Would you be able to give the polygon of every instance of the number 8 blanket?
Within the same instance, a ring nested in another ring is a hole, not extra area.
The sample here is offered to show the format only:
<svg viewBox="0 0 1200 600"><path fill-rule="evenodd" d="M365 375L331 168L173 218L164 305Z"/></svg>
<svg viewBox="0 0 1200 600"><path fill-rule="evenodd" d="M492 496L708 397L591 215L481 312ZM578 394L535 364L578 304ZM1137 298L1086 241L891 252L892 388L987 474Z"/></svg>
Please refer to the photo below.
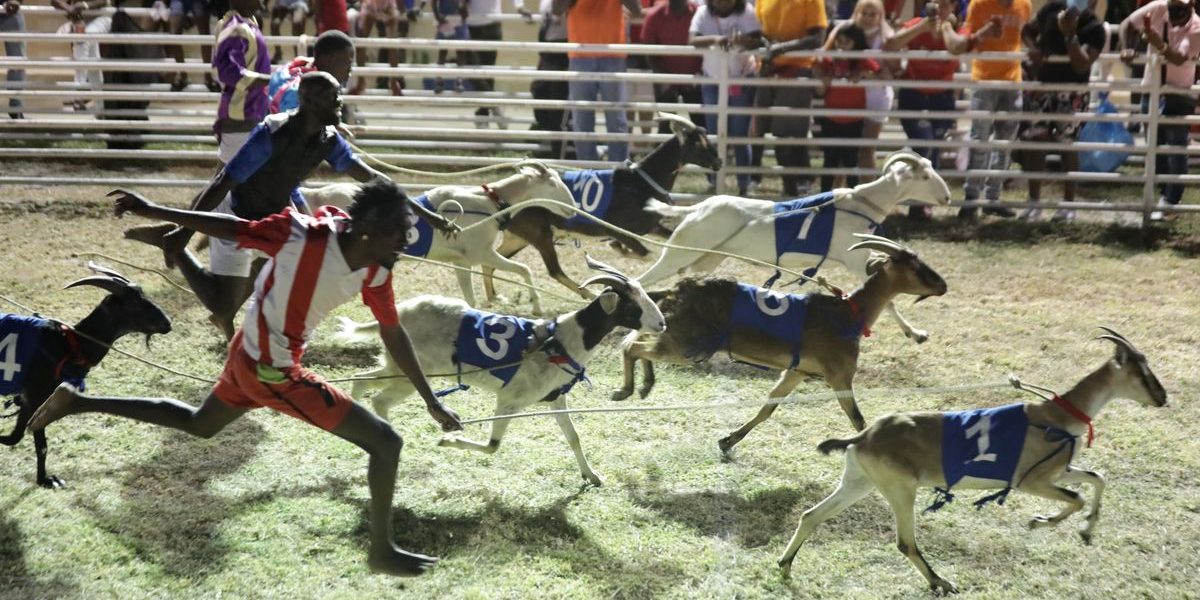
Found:
<svg viewBox="0 0 1200 600"><path fill-rule="evenodd" d="M1011 487L1013 476L1019 460L1027 430L1028 423L1023 404L1014 404L992 408L943 413L942 463L947 491L965 477L1002 481Z"/></svg>

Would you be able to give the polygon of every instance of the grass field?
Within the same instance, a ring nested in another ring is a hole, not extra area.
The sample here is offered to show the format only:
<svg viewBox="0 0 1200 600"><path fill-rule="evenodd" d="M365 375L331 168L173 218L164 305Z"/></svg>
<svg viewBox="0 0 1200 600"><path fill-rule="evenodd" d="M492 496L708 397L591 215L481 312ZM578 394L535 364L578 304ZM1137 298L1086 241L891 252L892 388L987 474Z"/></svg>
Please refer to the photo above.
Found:
<svg viewBox="0 0 1200 600"><path fill-rule="evenodd" d="M0 452L0 598L52 597L509 598L882 598L927 596L923 580L896 550L889 509L875 494L819 529L798 555L790 582L779 579L774 565L803 511L834 489L842 460L814 452L818 441L852 431L832 400L783 407L723 461L715 441L753 414L754 409L580 416L575 423L592 464L607 480L602 488L582 489L575 462L551 419L515 421L499 453L489 456L435 447L439 433L416 399L392 411L394 426L406 439L393 518L401 546L444 558L428 575L411 581L372 575L365 568L366 457L355 448L296 420L259 410L208 441L114 418L82 415L50 427L50 470L69 483L60 491L35 486L32 440ZM1079 515L1055 529L1027 530L1025 520L1053 508L1047 501L1014 493L1005 506L974 511L967 491L956 504L918 520L918 538L928 560L968 598L1195 598L1200 559L1200 443L1196 442L1200 283L1195 224L1184 219L1144 237L1135 230L1092 221L1063 226L989 221L967 226L947 216L917 229L896 218L887 225L948 280L950 293L904 310L933 337L921 347L906 340L886 317L865 342L857 383L868 420L891 411L989 406L1031 399L1009 389L950 396L885 391L889 389L999 382L1009 373L1061 391L1112 354L1111 344L1093 339L1100 324L1113 326L1138 344L1168 391L1172 405L1158 410L1116 400L1097 421L1098 440L1078 461L1109 479L1095 545L1085 548L1074 531ZM119 236L132 221L115 221L96 189L21 188L0 197L0 292L55 318L72 321L84 316L102 294L90 288L61 291L62 285L86 273L76 252L101 252L147 266L161 265L160 256ZM117 346L198 375L215 376L223 361L223 346L194 299L150 275L125 268L174 318L175 332L153 340L149 351L132 336ZM772 375L719 359L696 368L663 367L649 405L763 399ZM114 355L89 377L90 389L112 395L162 395L198 402L208 387ZM332 378L373 366L375 349L333 346L331 321L321 327L306 358L309 366ZM589 369L595 388L577 387L570 397L573 407L604 407L621 377L614 335ZM458 295L452 277L428 266L398 266L398 297L428 292ZM583 276L583 250L636 274L646 268L594 242L560 247L567 271ZM491 414L492 401L472 390L449 398L464 419ZM767 272L728 263L722 272L760 283ZM514 287L502 288L512 300L497 310L523 312ZM825 274L848 287L856 280L836 268ZM338 313L366 319L366 308L347 305ZM184 193L158 191L150 196L182 203ZM544 299L551 313L577 305ZM820 381L801 386L801 393L827 390ZM538 285L558 287L536 267ZM475 425L466 432L481 440L487 430Z"/></svg>

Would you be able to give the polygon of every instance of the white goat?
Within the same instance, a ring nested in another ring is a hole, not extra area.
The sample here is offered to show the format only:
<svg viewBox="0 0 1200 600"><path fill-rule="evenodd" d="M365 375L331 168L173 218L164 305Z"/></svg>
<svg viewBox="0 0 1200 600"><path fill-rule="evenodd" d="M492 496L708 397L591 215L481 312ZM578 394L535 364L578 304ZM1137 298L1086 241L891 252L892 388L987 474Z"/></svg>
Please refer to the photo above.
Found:
<svg viewBox="0 0 1200 600"><path fill-rule="evenodd" d="M496 392L495 416L512 415L536 401L549 402L552 410L566 409L565 392L583 377L584 367L602 339L616 327L659 333L666 327L663 315L639 285L612 268L589 259L588 267L603 272L580 285L605 284L603 292L583 308L548 321L533 321L471 310L460 301L436 296L420 296L396 305L421 366L429 372L460 372L460 382ZM385 418L391 406L411 394L414 387L403 377L386 352L381 355L382 367L356 376L393 378L355 381L351 394L359 401L372 386L385 388L372 399L376 412ZM577 461L584 479L590 484L600 486L603 479L593 471L582 450L569 414L554 415ZM490 453L497 451L510 420L493 420L490 440L484 444L454 435L444 437L438 445ZM344 320L342 338L358 339L376 328L377 324L358 324Z"/></svg>
<svg viewBox="0 0 1200 600"><path fill-rule="evenodd" d="M1146 406L1165 407L1167 395L1143 356L1126 338L1106 327L1108 334L1100 336L1116 344L1115 357L1082 379L1069 391L1044 402L1013 405L985 411L900 413L884 416L853 438L824 440L817 449L825 454L838 449L846 452L844 472L837 491L803 514L800 524L778 563L786 577L799 548L819 524L837 515L877 488L883 494L894 514L900 552L914 564L935 592L954 593L958 588L935 573L918 550L914 533L914 504L917 487L942 487L943 499L929 508L935 510L951 498L948 489L954 485L975 489L1004 489L975 503L980 506L993 498L1002 501L1008 490L1016 489L1068 505L1056 515L1034 517L1029 524L1033 528L1057 524L1086 505L1082 495L1056 483L1089 483L1095 490L1081 535L1084 543L1090 543L1098 517L1104 481L1100 474L1070 465L1084 433L1091 444L1091 422L1112 398L1131 398ZM1016 418L1010 425L1002 413ZM952 438L944 438L947 432L959 432Z"/></svg>
<svg viewBox="0 0 1200 600"><path fill-rule="evenodd" d="M462 206L462 213L455 222L464 228L479 222L503 208L535 199L550 199L562 204L563 208L544 204L537 205L563 217L572 216L573 199L570 191L555 171L538 161L529 160L519 164L517 173L493 183L482 185L452 185L436 187L412 199L430 209L453 219L459 212L455 203ZM526 265L501 256L494 248L503 220L495 220L452 237L437 234L426 221L418 219L410 229L406 254L451 263L468 268L478 265L519 274L528 285L533 286L532 273ZM311 206L328 204L346 207L358 189L358 184L337 183L319 188L301 188ZM471 272L455 271L464 298L469 305L477 306ZM537 292L530 286L532 311L539 315L542 310Z"/></svg>
<svg viewBox="0 0 1200 600"><path fill-rule="evenodd" d="M932 204L946 204L951 200L946 182L934 171L929 160L908 151L899 151L890 155L883 164L883 176L873 182L787 203L730 196L716 196L686 207L654 203L648 208L664 215L685 217L668 240L670 244L716 250L745 256L793 270L808 269L811 275L826 259L840 262L850 271L866 277L867 254L846 251L856 242L853 233L876 233L879 226L897 203L906 199ZM666 248L655 264L637 279L647 288L675 273L713 271L727 256ZM890 303L888 307L906 336L920 343L928 339L928 332L914 329ZM822 210L808 210L804 206L827 205Z"/></svg>

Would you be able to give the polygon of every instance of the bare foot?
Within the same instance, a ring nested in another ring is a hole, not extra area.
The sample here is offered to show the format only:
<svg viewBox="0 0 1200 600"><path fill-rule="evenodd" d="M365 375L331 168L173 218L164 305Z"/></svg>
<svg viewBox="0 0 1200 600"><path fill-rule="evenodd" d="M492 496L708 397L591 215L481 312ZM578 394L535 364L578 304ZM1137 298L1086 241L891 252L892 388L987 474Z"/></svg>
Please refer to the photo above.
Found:
<svg viewBox="0 0 1200 600"><path fill-rule="evenodd" d="M78 394L76 388L66 383L62 383L56 389L35 412L28 423L28 429L35 431L40 431L53 422L67 415Z"/></svg>
<svg viewBox="0 0 1200 600"><path fill-rule="evenodd" d="M414 553L410 553L391 545L380 552L372 550L368 558L368 566L373 572L403 577L413 577L421 575L438 561L438 557L432 557Z"/></svg>

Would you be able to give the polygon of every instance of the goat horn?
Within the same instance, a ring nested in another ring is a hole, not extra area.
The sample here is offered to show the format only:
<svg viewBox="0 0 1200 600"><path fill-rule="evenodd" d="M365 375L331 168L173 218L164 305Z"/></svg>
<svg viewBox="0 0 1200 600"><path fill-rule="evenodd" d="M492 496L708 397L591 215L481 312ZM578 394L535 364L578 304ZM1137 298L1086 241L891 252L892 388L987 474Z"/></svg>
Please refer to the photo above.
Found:
<svg viewBox="0 0 1200 600"><path fill-rule="evenodd" d="M914 168L919 165L922 157L909 149L905 148L894 152L888 155L882 165L882 171L886 172L893 163L899 161L908 162L913 164Z"/></svg>
<svg viewBox="0 0 1200 600"><path fill-rule="evenodd" d="M535 159L524 159L517 163L516 165L518 169L526 167L532 168L537 170L544 175L549 175L551 172L550 168L542 161Z"/></svg>
<svg viewBox="0 0 1200 600"><path fill-rule="evenodd" d="M79 286L90 285L98 287L111 293L115 293L128 288L128 284L103 275L96 275L83 278L66 285L63 289L68 289Z"/></svg>
<svg viewBox="0 0 1200 600"><path fill-rule="evenodd" d="M608 274L604 274L594 276L586 280L579 284L579 288L581 289L594 284L603 284L610 287L621 288L628 286L628 282Z"/></svg>
<svg viewBox="0 0 1200 600"><path fill-rule="evenodd" d="M1101 335L1096 339L1106 339L1136 355L1141 355L1142 353L1128 340L1113 330L1109 328L1101 326L1101 328L1111 333L1109 334Z"/></svg>
<svg viewBox="0 0 1200 600"><path fill-rule="evenodd" d="M690 128L695 128L695 124L690 120L675 114L660 111L655 114L655 120L666 121L674 121L687 126Z"/></svg>
<svg viewBox="0 0 1200 600"><path fill-rule="evenodd" d="M905 246L888 238L872 234L854 233L852 235L866 241L870 241L877 242L894 247L897 251L903 251L907 249Z"/></svg>
<svg viewBox="0 0 1200 600"><path fill-rule="evenodd" d="M1099 328L1105 331L1115 337L1119 338L1128 342L1127 338L1118 332L1113 329L1106 326L1099 326Z"/></svg>
<svg viewBox="0 0 1200 600"><path fill-rule="evenodd" d="M586 263L590 269L602 272L610 275L624 282L628 282L629 278L615 268L596 260L585 254L585 259Z"/></svg>
<svg viewBox="0 0 1200 600"><path fill-rule="evenodd" d="M103 266L93 261L88 261L85 266L90 270L98 274L107 276L126 283L133 283L129 279L118 272L112 269Z"/></svg>
<svg viewBox="0 0 1200 600"><path fill-rule="evenodd" d="M877 250L893 257L902 250L895 245L873 240L867 240L852 245L847 251L853 251L859 249L866 249Z"/></svg>

